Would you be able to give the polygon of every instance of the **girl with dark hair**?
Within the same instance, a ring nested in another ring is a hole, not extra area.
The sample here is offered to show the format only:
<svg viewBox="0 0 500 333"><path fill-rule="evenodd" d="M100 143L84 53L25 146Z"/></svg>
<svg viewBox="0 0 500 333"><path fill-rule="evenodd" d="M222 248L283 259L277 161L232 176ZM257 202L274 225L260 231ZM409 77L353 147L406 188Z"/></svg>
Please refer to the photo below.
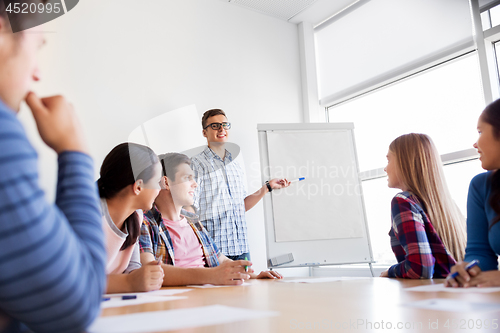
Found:
<svg viewBox="0 0 500 333"><path fill-rule="evenodd" d="M106 238L107 260L106 271L108 278L107 293L150 291L161 288L163 277L163 271L160 266L154 264L141 266L140 262L138 236L139 238L143 215L142 210L149 210L160 190L161 166L155 152L148 147L132 143L122 143L114 148L105 158L101 167L98 185L101 202L103 221L103 228Z"/></svg>
<svg viewBox="0 0 500 333"><path fill-rule="evenodd" d="M483 287L500 286L500 272L498 268L498 256L500 252L500 208L500 166L500 100L497 100L486 107L479 118L477 126L479 137L474 146L478 151L482 168L489 171L475 176L470 184L467 202L467 244L464 262L459 263L452 268L451 272L460 274L455 278L447 278L445 285L455 287ZM466 266L473 260L479 260L479 265L467 270Z"/></svg>

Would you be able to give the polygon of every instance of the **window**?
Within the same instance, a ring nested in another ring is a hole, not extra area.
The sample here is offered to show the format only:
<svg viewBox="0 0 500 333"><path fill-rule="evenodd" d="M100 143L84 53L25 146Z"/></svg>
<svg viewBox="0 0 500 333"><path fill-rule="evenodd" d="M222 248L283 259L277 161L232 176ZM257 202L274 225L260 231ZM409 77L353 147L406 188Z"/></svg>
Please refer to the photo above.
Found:
<svg viewBox="0 0 500 333"><path fill-rule="evenodd" d="M395 259L390 247L388 233L390 229L390 203L397 190L387 188L387 180L382 169L386 164L386 155L390 142L400 135L412 132L429 134L434 141L441 155L453 153L470 149L477 138L476 122L484 106L476 52L472 52L375 91L339 105L328 108L329 122L354 122L356 142L360 171L372 177L363 181L364 198L371 241L375 260L380 263L394 263ZM472 149L465 158L444 168L449 188L456 202L464 215L468 185L473 176L482 171Z"/></svg>
<svg viewBox="0 0 500 333"><path fill-rule="evenodd" d="M500 69L498 65L500 58L500 42L494 42L493 44L495 52L496 68L497 72L500 78Z"/></svg>
<svg viewBox="0 0 500 333"><path fill-rule="evenodd" d="M491 28L496 26L500 24L500 5L496 6L482 12L481 15L481 20L483 31Z"/></svg>

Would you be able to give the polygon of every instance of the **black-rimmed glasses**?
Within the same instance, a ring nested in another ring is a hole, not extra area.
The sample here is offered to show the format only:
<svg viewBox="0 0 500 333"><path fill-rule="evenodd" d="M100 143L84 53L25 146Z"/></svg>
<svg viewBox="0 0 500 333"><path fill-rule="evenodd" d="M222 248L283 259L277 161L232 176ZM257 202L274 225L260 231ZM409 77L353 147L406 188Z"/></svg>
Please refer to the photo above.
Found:
<svg viewBox="0 0 500 333"><path fill-rule="evenodd" d="M227 122L222 122L224 123L213 123L209 124L203 128L205 129L209 127L209 126L214 130L219 130L221 126L226 130L229 130L231 127L231 123Z"/></svg>

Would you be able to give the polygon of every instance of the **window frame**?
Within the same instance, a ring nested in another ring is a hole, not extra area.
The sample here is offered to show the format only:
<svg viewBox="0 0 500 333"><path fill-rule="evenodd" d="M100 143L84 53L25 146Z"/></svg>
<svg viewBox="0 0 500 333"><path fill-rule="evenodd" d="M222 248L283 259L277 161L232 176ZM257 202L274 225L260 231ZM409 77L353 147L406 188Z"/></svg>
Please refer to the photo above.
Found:
<svg viewBox="0 0 500 333"><path fill-rule="evenodd" d="M489 104L494 100L500 98L500 77L498 63L495 50L495 43L500 42L500 25L488 29L483 31L482 27L481 14L499 5L500 5L500 0L494 1L480 8L478 0L470 0L472 20L475 31L474 39L476 46L472 51L468 45L462 45L461 50L456 50L444 56L425 59L421 62L419 67L416 67L410 72L394 74L391 79L374 85L370 87L364 87L355 92L338 100L331 102L324 106L325 115L325 119L327 123L331 122L330 115L330 109L355 99L377 91L383 88L422 73L428 70L473 52L477 52L478 57L481 81L485 106ZM444 166L452 164L470 161L479 158L476 150L472 148L441 155ZM360 172L360 177L361 181L367 181L373 179L381 178L386 176L383 167Z"/></svg>

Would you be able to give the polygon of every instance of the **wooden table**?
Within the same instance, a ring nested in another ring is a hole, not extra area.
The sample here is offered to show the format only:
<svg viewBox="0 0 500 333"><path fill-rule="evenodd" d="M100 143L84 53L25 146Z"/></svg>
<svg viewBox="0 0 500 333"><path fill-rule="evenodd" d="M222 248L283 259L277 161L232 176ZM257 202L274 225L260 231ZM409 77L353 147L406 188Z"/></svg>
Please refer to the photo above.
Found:
<svg viewBox="0 0 500 333"><path fill-rule="evenodd" d="M314 331L401 332L468 332L473 331L500 332L500 328L493 329L491 324L495 318L499 326L500 312L459 313L418 309L405 306L406 303L433 298L457 299L485 303L500 303L500 292L484 294L475 293L465 294L442 292L437 293L404 291L406 288L428 284L442 283L444 280L412 280L381 278L363 279L309 284L301 283L285 283L274 280L250 280L251 286L203 289L195 289L180 295L189 297L187 299L107 309L103 311L102 316L119 315L147 311L154 311L195 307L218 304L235 307L280 312L279 316L249 321L187 329L183 332L231 332L242 333ZM485 320L489 320L490 329L484 329Z"/></svg>

